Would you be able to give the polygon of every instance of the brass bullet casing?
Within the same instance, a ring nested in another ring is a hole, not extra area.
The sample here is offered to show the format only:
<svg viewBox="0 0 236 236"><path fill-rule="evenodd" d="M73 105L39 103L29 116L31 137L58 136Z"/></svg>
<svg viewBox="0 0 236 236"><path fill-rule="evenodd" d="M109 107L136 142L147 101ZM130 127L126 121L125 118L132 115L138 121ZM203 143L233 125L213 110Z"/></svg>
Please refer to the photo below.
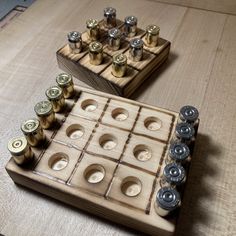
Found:
<svg viewBox="0 0 236 236"><path fill-rule="evenodd" d="M63 95L63 92L61 88L57 86L53 86L49 88L48 88L45 93L49 101L52 103L54 113L55 112L60 112L64 107L65 103L65 99Z"/></svg>
<svg viewBox="0 0 236 236"><path fill-rule="evenodd" d="M166 159L168 164L169 163L174 162L184 164L189 161L190 161L190 150L188 146L185 143L175 142L170 145L169 150L168 158Z"/></svg>
<svg viewBox="0 0 236 236"><path fill-rule="evenodd" d="M158 26L154 25L148 25L146 29L146 33L145 38L146 42L146 46L150 47L154 47L157 46L159 37L160 28Z"/></svg>
<svg viewBox="0 0 236 236"><path fill-rule="evenodd" d="M179 186L186 182L186 174L185 170L182 165L178 164L174 162L173 162L168 164L164 167L163 174L161 179L161 183L162 187L166 186L173 187Z"/></svg>
<svg viewBox="0 0 236 236"><path fill-rule="evenodd" d="M51 102L47 101L41 101L35 105L34 109L40 121L41 126L43 129L47 129L51 127L55 120L55 114L53 110L53 106L52 106Z"/></svg>
<svg viewBox="0 0 236 236"><path fill-rule="evenodd" d="M123 77L125 75L127 66L127 59L126 55L122 54L118 54L113 56L112 70L112 74L116 77Z"/></svg>
<svg viewBox="0 0 236 236"><path fill-rule="evenodd" d="M111 7L108 7L104 9L104 24L106 28L111 28L116 27L116 9Z"/></svg>
<svg viewBox="0 0 236 236"><path fill-rule="evenodd" d="M76 31L71 31L73 32L68 33L67 38L68 36L68 43L72 53L80 53L82 50L82 42L81 33L80 33Z"/></svg>
<svg viewBox="0 0 236 236"><path fill-rule="evenodd" d="M199 112L198 111L195 107L188 105L187 106L183 106L180 110L179 115L178 123L185 122L190 124L195 125L197 121L199 116Z"/></svg>
<svg viewBox="0 0 236 236"><path fill-rule="evenodd" d="M90 63L94 65L100 65L102 63L103 57L103 46L100 42L96 41L95 42L91 42L89 45L89 53Z"/></svg>
<svg viewBox="0 0 236 236"><path fill-rule="evenodd" d="M97 20L93 19L90 19L86 21L87 31L89 38L93 41L95 41L99 39L100 33L100 28Z"/></svg>
<svg viewBox="0 0 236 236"><path fill-rule="evenodd" d="M120 48L121 40L122 33L121 32L118 28L113 28L108 31L108 45L109 49L115 51L119 49Z"/></svg>
<svg viewBox="0 0 236 236"><path fill-rule="evenodd" d="M168 187L162 187L158 192L156 196L155 207L156 213L161 216L164 217L168 215L180 206L181 202L180 195L178 191L174 188Z"/></svg>
<svg viewBox="0 0 236 236"><path fill-rule="evenodd" d="M125 21L124 30L127 37L134 37L136 35L137 29L137 18L134 16L127 16L125 19Z"/></svg>
<svg viewBox="0 0 236 236"><path fill-rule="evenodd" d="M27 142L26 138L24 137L17 137L19 138L14 138L9 141L8 144L8 149L14 159L14 160L18 165L22 165L29 162L33 160L34 155L30 147Z"/></svg>
<svg viewBox="0 0 236 236"><path fill-rule="evenodd" d="M64 98L69 98L73 96L74 92L74 86L73 79L72 75L66 73L62 73L60 74L56 77L56 81L59 87L62 89Z"/></svg>
<svg viewBox="0 0 236 236"><path fill-rule="evenodd" d="M132 61L136 61L136 62L141 60L143 55L143 40L138 38L137 38L130 40L130 45L129 54L130 58Z"/></svg>
<svg viewBox="0 0 236 236"><path fill-rule="evenodd" d="M45 136L42 128L38 119L32 118L34 119L30 119L23 122L21 126L21 129L30 146L38 146L45 138Z"/></svg>

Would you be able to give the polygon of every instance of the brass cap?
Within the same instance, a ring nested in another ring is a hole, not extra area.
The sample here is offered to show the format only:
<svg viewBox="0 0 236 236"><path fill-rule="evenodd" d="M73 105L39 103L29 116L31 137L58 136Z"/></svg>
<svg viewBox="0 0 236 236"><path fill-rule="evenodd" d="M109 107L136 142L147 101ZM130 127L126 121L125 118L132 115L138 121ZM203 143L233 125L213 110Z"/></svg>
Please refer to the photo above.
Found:
<svg viewBox="0 0 236 236"><path fill-rule="evenodd" d="M117 54L113 56L113 63L120 65L126 65L127 61L127 56L121 53L122 54Z"/></svg>
<svg viewBox="0 0 236 236"><path fill-rule="evenodd" d="M95 42L91 42L89 45L89 51L92 52L99 53L103 51L103 46L100 42L96 41Z"/></svg>
<svg viewBox="0 0 236 236"><path fill-rule="evenodd" d="M66 87L72 84L73 82L73 80L72 75L66 73L62 73L60 74L56 77L56 81L59 86L62 87Z"/></svg>
<svg viewBox="0 0 236 236"><path fill-rule="evenodd" d="M35 132L40 126L40 123L38 119L34 118L33 119L29 119L23 122L21 126L21 129L24 134L27 134Z"/></svg>
<svg viewBox="0 0 236 236"><path fill-rule="evenodd" d="M151 34L154 35L158 35L160 30L160 28L156 25L149 25L146 27L146 31Z"/></svg>
<svg viewBox="0 0 236 236"><path fill-rule="evenodd" d="M28 145L27 141L25 137L19 137L11 139L8 143L8 149L10 153L14 156L18 156L23 155L28 147Z"/></svg>
<svg viewBox="0 0 236 236"><path fill-rule="evenodd" d="M98 21L94 19L90 19L86 21L87 28L91 29L92 28L96 28L98 25Z"/></svg>
<svg viewBox="0 0 236 236"><path fill-rule="evenodd" d="M53 111L53 107L51 103L52 102L46 101L42 101L38 103L37 103L34 108L35 111L38 116L43 116L51 114Z"/></svg>
<svg viewBox="0 0 236 236"><path fill-rule="evenodd" d="M61 99L61 98L63 95L62 89L60 87L56 86L51 86L51 87L47 89L45 93L48 99L51 100L57 100Z"/></svg>

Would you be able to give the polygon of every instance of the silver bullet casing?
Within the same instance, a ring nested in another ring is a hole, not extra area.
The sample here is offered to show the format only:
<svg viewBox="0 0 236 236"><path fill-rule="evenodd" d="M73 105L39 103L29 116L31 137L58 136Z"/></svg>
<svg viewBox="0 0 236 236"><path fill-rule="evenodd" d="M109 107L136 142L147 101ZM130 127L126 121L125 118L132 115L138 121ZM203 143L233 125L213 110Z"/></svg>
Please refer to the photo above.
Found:
<svg viewBox="0 0 236 236"><path fill-rule="evenodd" d="M100 33L100 28L97 20L93 19L90 19L86 21L87 31L87 33L89 37L92 41L95 41L99 39Z"/></svg>
<svg viewBox="0 0 236 236"><path fill-rule="evenodd" d="M82 50L82 42L81 33L80 33L76 31L71 31L73 32L68 33L67 37L68 39L68 43L71 50L71 52L76 54L81 52Z"/></svg>
<svg viewBox="0 0 236 236"><path fill-rule="evenodd" d="M53 110L53 107L50 101L42 101L38 103L37 103L34 108L35 112L37 115L40 121L40 123L43 129L47 129L51 127L55 120L55 114Z"/></svg>
<svg viewBox="0 0 236 236"><path fill-rule="evenodd" d="M23 122L21 126L21 129L30 146L38 146L45 138L45 136L42 128L38 119L32 118L34 119L29 119Z"/></svg>
<svg viewBox="0 0 236 236"><path fill-rule="evenodd" d="M124 31L127 37L134 37L136 35L137 29L137 18L134 16L127 16L125 19Z"/></svg>
<svg viewBox="0 0 236 236"><path fill-rule="evenodd" d="M184 122L177 124L175 130L175 134L172 140L172 143L176 142L180 142L185 143L188 145L194 140L195 131L194 127L191 124L187 123L182 123Z"/></svg>
<svg viewBox="0 0 236 236"><path fill-rule="evenodd" d="M181 202L180 198L180 194L178 192L175 188L167 187L162 187L158 192L156 196L155 209L158 215L164 217L168 215L180 206Z"/></svg>
<svg viewBox="0 0 236 236"><path fill-rule="evenodd" d="M122 33L121 32L118 28L113 28L108 31L108 45L109 49L115 51L119 49L120 48L121 40Z"/></svg>
<svg viewBox="0 0 236 236"><path fill-rule="evenodd" d="M47 89L45 93L48 99L52 104L54 112L60 112L64 107L65 103L65 99L63 95L63 92L61 88L57 86L51 86L51 87Z"/></svg>
<svg viewBox="0 0 236 236"><path fill-rule="evenodd" d="M179 115L178 123L185 122L190 124L195 125L195 124L197 121L199 116L199 112L198 111L195 107L188 105L187 106L183 106L180 110Z"/></svg>
<svg viewBox="0 0 236 236"><path fill-rule="evenodd" d="M69 98L73 96L74 92L74 85L72 75L66 73L62 73L60 74L56 77L56 81L59 87L62 89L64 98Z"/></svg>
<svg viewBox="0 0 236 236"><path fill-rule="evenodd" d="M132 61L137 61L135 62L142 60L143 52L143 40L138 38L134 38L136 39L132 39L130 42L129 56Z"/></svg>
<svg viewBox="0 0 236 236"><path fill-rule="evenodd" d="M154 25L148 25L146 29L145 42L146 40L146 46L150 47L154 47L157 46L159 37L159 33L160 29L158 26Z"/></svg>
<svg viewBox="0 0 236 236"><path fill-rule="evenodd" d="M171 144L169 148L169 155L168 153L167 163L175 162L178 163L184 164L188 161L190 161L190 150L188 146L184 143L179 142L175 142Z"/></svg>
<svg viewBox="0 0 236 236"><path fill-rule="evenodd" d="M104 9L104 24L106 28L111 28L116 27L116 9L111 7L108 7Z"/></svg>
<svg viewBox="0 0 236 236"><path fill-rule="evenodd" d="M112 69L112 74L116 77L123 77L125 75L127 66L127 59L126 55L122 54L118 54L113 56Z"/></svg>
<svg viewBox="0 0 236 236"><path fill-rule="evenodd" d="M27 142L26 138L24 137L17 137L19 138L14 138L9 141L8 144L8 149L12 156L14 160L18 165L22 165L27 163L33 160L34 155L30 147Z"/></svg>
<svg viewBox="0 0 236 236"><path fill-rule="evenodd" d="M89 43L89 53L90 63L93 65L100 65L102 63L103 59L103 46L100 42L96 41Z"/></svg>

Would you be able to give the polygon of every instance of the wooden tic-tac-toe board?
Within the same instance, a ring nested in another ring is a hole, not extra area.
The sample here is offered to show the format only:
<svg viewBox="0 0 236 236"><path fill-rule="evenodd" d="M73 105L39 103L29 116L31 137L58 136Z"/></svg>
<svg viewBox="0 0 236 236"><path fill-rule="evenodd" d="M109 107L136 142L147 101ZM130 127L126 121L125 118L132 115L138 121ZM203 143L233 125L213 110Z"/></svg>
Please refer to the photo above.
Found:
<svg viewBox="0 0 236 236"><path fill-rule="evenodd" d="M103 44L104 52L104 56L102 64L98 65L93 65L89 63L88 46L91 41L88 36L87 32L82 33L83 49L81 53L73 54L70 49L68 44L57 51L57 59L59 67L70 74L91 86L101 91L107 92L124 97L129 97L151 74L153 72L166 60L169 54L170 46L170 42L162 38L159 38L157 46L152 48L145 46L145 30L138 28L136 36L131 38L125 37L122 41L120 49L115 51L109 49L107 39L108 36L107 31L109 30L104 27L104 22L103 20L99 22L101 36L99 41ZM121 78L117 78L111 74L112 62L112 56L123 52L128 58L127 62L128 68L125 76ZM135 62L129 59L129 42L134 38L142 38L144 42L144 46L143 57L141 61ZM117 20L117 26L123 33L124 22L120 20Z"/></svg>
<svg viewBox="0 0 236 236"><path fill-rule="evenodd" d="M178 214L174 214L166 218L159 216L154 209L154 204L157 192L160 188L160 178L168 153L169 142L174 132L178 117L178 113L140 103L112 95L76 86L76 99L66 99L66 108L64 113L56 114L57 122L51 130L44 130L47 140L43 147L32 148L35 155L34 161L27 166L17 166L12 157L6 167L7 171L13 180L17 183L89 212L152 235L173 235Z"/></svg>

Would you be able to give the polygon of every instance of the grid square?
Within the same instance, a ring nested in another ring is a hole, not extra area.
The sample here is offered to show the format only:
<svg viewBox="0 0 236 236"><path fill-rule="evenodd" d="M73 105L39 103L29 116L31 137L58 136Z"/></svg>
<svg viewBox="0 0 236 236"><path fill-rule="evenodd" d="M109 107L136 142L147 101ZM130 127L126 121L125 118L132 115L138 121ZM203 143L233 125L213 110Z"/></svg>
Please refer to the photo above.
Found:
<svg viewBox="0 0 236 236"><path fill-rule="evenodd" d="M79 149L82 150L87 142L96 124L96 122L90 121L89 122L86 120L82 118L73 116L74 115L69 115L66 119L62 126L58 131L54 138L55 141L59 141L60 143L64 143L65 145L69 145Z"/></svg>
<svg viewBox="0 0 236 236"><path fill-rule="evenodd" d="M59 179L63 181L67 181L71 174L81 154L81 152L73 148L53 142L52 142L43 155L40 161L36 167L35 170L39 172L43 173L49 176ZM62 156L64 157L66 156L68 161L67 165L62 170L61 167L66 163L65 161L59 162L59 161Z"/></svg>
<svg viewBox="0 0 236 236"><path fill-rule="evenodd" d="M149 197L150 197L155 176L146 173L136 169L120 164L113 179L111 187L108 193L108 199L112 199L129 206L145 211L149 202ZM132 184L130 184L133 183L133 187Z"/></svg>
<svg viewBox="0 0 236 236"><path fill-rule="evenodd" d="M107 191L108 186L111 181L117 164L115 162L102 158L85 153L74 175L71 180L70 184L73 186L77 187L82 188L90 192L100 195L105 195L106 189Z"/></svg>
<svg viewBox="0 0 236 236"><path fill-rule="evenodd" d="M112 99L111 100L107 108L103 117L102 118L101 122L105 124L109 124L113 126L128 130L130 131L132 128L135 122L135 120L137 116L139 108L139 106L138 106L123 102Z"/></svg>
<svg viewBox="0 0 236 236"><path fill-rule="evenodd" d="M133 133L140 134L146 136L166 142L168 141L169 135L171 131L171 127L173 116L159 111L158 111L143 107L140 112L140 114L136 123Z"/></svg>
<svg viewBox="0 0 236 236"><path fill-rule="evenodd" d="M110 157L111 158L117 160L119 159L123 150L129 135L129 132L127 131L120 130L113 127L107 126L100 124L90 142L86 150L86 152L88 152L99 155L104 156Z"/></svg>
<svg viewBox="0 0 236 236"><path fill-rule="evenodd" d="M164 155L164 150L166 145L156 140L153 140L145 137L132 134L126 149L122 158L122 162L124 162L143 169L143 170L152 172L152 173L156 174L162 158L163 153Z"/></svg>
<svg viewBox="0 0 236 236"><path fill-rule="evenodd" d="M82 92L77 102L73 108L71 112L72 115L77 116L86 117L84 118L98 120L102 114L103 110L104 111L106 103L107 103L108 99L104 97L95 95L90 93Z"/></svg>

